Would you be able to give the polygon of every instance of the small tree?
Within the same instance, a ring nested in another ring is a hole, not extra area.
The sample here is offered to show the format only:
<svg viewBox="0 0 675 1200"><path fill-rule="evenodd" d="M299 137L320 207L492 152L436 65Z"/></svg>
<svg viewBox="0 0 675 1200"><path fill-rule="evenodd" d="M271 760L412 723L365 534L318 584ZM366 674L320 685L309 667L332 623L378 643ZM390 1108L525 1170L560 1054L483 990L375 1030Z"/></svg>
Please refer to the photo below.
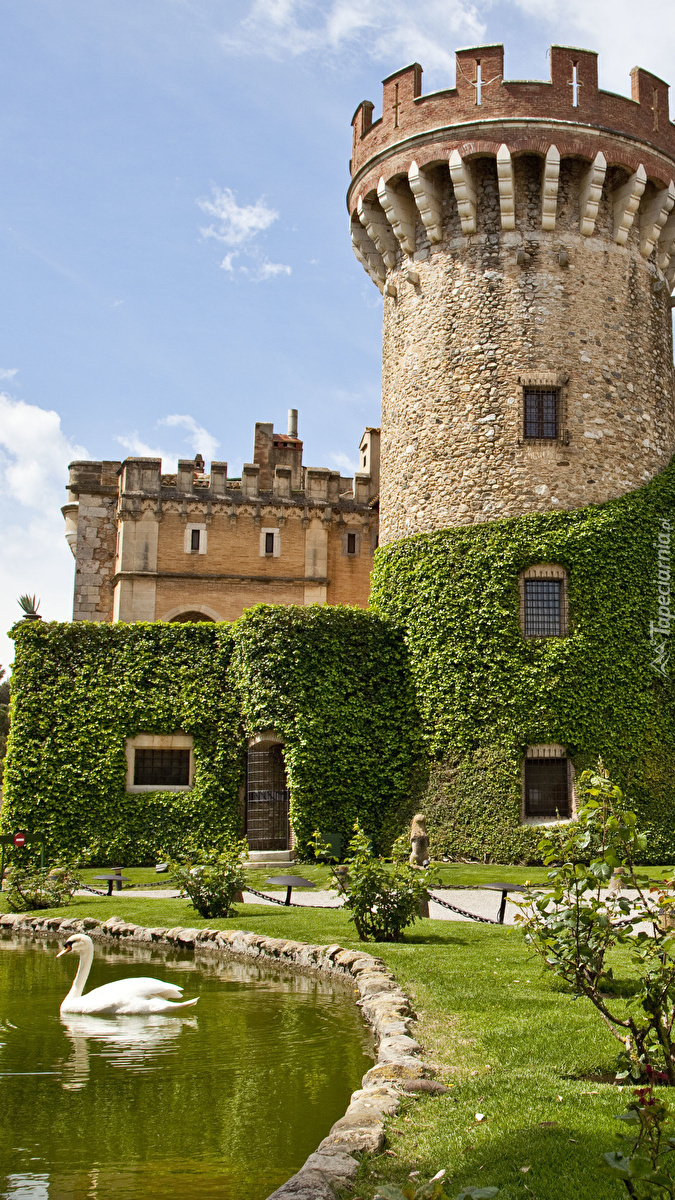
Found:
<svg viewBox="0 0 675 1200"><path fill-rule="evenodd" d="M9 911L19 912L53 908L68 904L75 890L80 886L80 882L71 863L45 868L27 868L14 865L9 869L7 877L8 889L6 894Z"/></svg>
<svg viewBox="0 0 675 1200"><path fill-rule="evenodd" d="M600 760L596 772L583 772L577 790L584 802L577 819L544 836L538 849L550 869L546 888L530 888L523 898L519 918L529 944L541 957L545 965L594 1005L610 1032L624 1048L620 1059L624 1076L642 1079L649 1068L661 1073L664 1083L675 1085L675 937L670 927L675 897L675 879L653 884L647 875L639 873L635 861L646 851L646 835L638 831L636 815L627 808L620 788L611 781ZM607 963L608 953L617 946L628 950L635 968L636 991L625 1008L611 999L612 967ZM622 884L636 893L631 898L607 888L613 872L621 868Z"/></svg>
<svg viewBox="0 0 675 1200"><path fill-rule="evenodd" d="M245 839L231 841L218 850L206 851L194 851L185 862L177 862L169 858L168 862L172 881L186 892L195 909L204 918L227 917L237 897L246 882L245 861L248 855L248 846Z"/></svg>
<svg viewBox="0 0 675 1200"><path fill-rule="evenodd" d="M428 898L428 888L431 882L430 871L412 867L405 861L409 852L409 839L404 835L394 843L393 852L394 862L391 866L373 852L372 844L357 822L349 846L349 853L345 861L347 871L339 875L334 871L338 886L345 898L345 907L350 910L350 919L354 922L360 940L389 941L400 941L405 928L413 923L419 916L420 902ZM314 848L317 856L332 858L330 847L321 843L319 834L315 833Z"/></svg>

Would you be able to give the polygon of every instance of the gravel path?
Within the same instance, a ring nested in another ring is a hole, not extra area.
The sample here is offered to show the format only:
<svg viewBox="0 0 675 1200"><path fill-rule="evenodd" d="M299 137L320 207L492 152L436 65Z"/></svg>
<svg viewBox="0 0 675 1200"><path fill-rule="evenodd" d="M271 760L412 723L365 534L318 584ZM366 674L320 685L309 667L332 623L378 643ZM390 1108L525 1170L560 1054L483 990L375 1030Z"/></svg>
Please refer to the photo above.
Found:
<svg viewBox="0 0 675 1200"><path fill-rule="evenodd" d="M449 903L482 917L497 918L501 896L498 892L481 889L453 889L435 888L435 892ZM300 906L334 908L341 907L341 902L335 892L324 890L301 891L295 889L292 894L292 902ZM113 893L110 899L122 899L126 897L158 899L177 898L179 894L178 890L161 888L131 889ZM430 906L430 915L433 919L469 922L470 918L454 913L431 901ZM279 907L245 891L244 904L268 904L272 907ZM517 908L509 901L506 908L505 924L513 924ZM284 898L284 890L261 889L280 899ZM79 890L78 895L85 897L93 893Z"/></svg>

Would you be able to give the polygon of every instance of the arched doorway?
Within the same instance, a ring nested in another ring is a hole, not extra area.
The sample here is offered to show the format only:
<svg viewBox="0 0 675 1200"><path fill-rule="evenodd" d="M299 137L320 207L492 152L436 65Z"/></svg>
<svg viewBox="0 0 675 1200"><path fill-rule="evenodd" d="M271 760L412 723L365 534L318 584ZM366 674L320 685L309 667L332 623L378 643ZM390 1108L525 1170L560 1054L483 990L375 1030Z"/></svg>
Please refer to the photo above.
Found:
<svg viewBox="0 0 675 1200"><path fill-rule="evenodd" d="M286 775L282 743L273 735L262 735L250 742L247 757L246 788L246 835L250 851L284 851L289 849L289 792Z"/></svg>
<svg viewBox="0 0 675 1200"><path fill-rule="evenodd" d="M186 611L170 618L170 623L212 622L213 618L198 611Z"/></svg>

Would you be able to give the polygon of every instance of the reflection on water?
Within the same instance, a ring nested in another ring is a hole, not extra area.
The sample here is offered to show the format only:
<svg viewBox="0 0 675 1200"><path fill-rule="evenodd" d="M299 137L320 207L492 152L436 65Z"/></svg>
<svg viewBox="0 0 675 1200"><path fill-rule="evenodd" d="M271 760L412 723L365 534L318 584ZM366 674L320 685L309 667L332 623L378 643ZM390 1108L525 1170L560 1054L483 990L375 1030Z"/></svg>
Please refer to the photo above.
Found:
<svg viewBox="0 0 675 1200"><path fill-rule="evenodd" d="M180 1034L183 1027L197 1028L196 1018L183 1018L159 1015L107 1018L84 1015L64 1014L59 1018L73 1045L73 1053L63 1064L62 1087L73 1090L85 1086L90 1070L88 1038L97 1043L92 1052L100 1054L113 1067L135 1072L146 1072L158 1069L162 1066L162 1056L171 1048L171 1044Z"/></svg>
<svg viewBox="0 0 675 1200"><path fill-rule="evenodd" d="M198 1006L185 1017L159 1015L115 1018L59 1014L59 1005L70 985L74 964L68 958L55 961L56 944L1 938L0 943L0 1076L3 1116L0 1126L0 1200L164 1200L176 1196L201 1200L261 1200L298 1168L346 1107L350 1093L371 1063L369 1041L353 1001L307 976L288 977L257 966L174 952L166 956L151 948L98 947L88 987L137 974L169 978L200 997Z"/></svg>

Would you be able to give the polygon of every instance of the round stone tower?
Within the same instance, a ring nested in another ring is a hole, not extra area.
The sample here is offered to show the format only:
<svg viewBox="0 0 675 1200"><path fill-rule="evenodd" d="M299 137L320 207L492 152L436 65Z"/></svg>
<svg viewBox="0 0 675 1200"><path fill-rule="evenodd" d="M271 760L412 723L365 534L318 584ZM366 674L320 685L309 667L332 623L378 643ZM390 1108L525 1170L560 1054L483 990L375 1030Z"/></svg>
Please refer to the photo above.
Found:
<svg viewBox="0 0 675 1200"><path fill-rule="evenodd" d="M348 203L354 252L384 296L380 540L385 543L420 532L602 502L639 487L666 466L675 449L675 414L670 290L675 281L675 128L668 118L668 86L645 70L633 69L631 99L598 90L596 54L562 47L551 48L551 82L504 81L502 45L459 51L456 88L422 96L420 65L414 64L384 80L382 117L373 121L373 104L364 101L356 110Z"/></svg>

